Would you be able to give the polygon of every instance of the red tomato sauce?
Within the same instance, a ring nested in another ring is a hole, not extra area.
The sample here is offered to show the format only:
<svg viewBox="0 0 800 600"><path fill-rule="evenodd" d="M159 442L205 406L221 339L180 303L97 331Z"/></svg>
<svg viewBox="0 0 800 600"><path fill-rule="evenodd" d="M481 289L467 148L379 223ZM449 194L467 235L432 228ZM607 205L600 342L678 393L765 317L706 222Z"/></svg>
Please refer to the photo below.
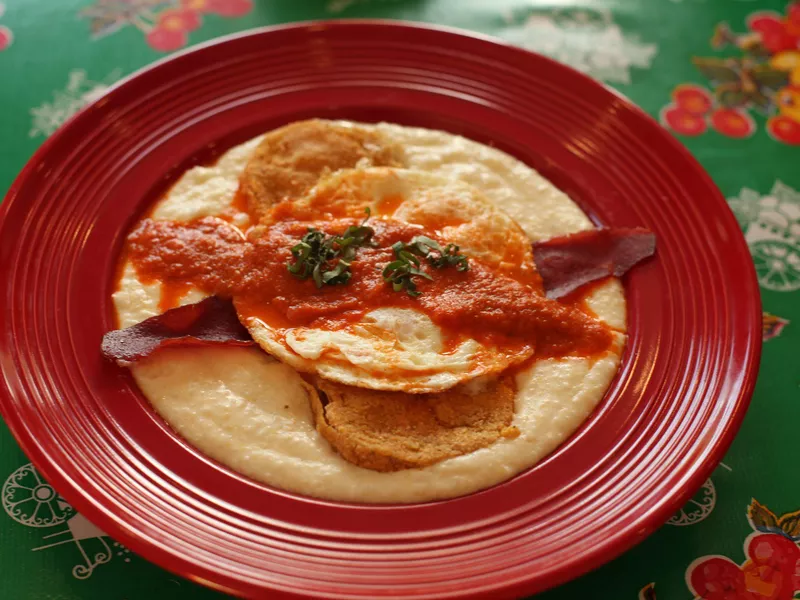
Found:
<svg viewBox="0 0 800 600"><path fill-rule="evenodd" d="M282 207L272 213L273 225L250 233L249 240L236 228L222 219L207 217L186 223L145 219L129 236L127 254L143 283L162 282L162 310L176 305L189 286L198 288L209 294L233 298L242 317L257 317L272 326L288 328L302 326L337 330L360 319L365 314L379 307L417 308L429 316L451 338L468 336L493 346L520 348L535 344L536 356L593 355L607 350L614 342L610 329L575 307L545 298L540 290L537 274L514 278L470 258L468 271L460 272L453 268L436 269L424 263L422 267L433 279L414 278L421 295L413 299L404 291L395 291L382 277L384 266L396 259L390 245L422 234L447 245L435 232L397 220L372 218L368 224L375 230L374 247L360 247L350 267L352 276L347 284L316 287L312 280L299 280L286 269L292 260L291 249L312 226L329 235L341 234L348 226L361 224L362 219L336 218L325 221L296 221L298 215Z"/></svg>

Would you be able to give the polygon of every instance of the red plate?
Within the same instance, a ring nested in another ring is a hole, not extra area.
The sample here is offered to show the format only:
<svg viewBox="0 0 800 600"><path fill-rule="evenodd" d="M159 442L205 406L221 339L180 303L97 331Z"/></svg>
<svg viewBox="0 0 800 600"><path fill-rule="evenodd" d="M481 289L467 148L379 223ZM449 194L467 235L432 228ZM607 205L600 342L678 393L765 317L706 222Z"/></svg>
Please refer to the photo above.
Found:
<svg viewBox="0 0 800 600"><path fill-rule="evenodd" d="M268 28L200 47L161 62L124 81L50 137L19 176L4 203L0 235L0 277L6 288L0 321L1 412L27 454L70 503L108 533L148 559L183 576L241 596L359 598L503 598L536 592L570 579L614 557L648 535L691 495L722 457L739 426L753 388L760 349L759 294L748 249L720 193L690 155L656 123L620 96L566 67L534 54L461 32L387 22L335 22ZM100 336L112 326L109 296L120 242L136 216L187 167L263 131L310 116L389 121L444 129L499 147L532 165L577 200L596 221L614 226L646 226L658 233L658 256L626 279L630 336L622 367L600 407L575 436L541 464L504 484L457 500L411 506L361 506L312 500L255 484L204 457L173 434L143 401L126 372L100 359Z"/></svg>

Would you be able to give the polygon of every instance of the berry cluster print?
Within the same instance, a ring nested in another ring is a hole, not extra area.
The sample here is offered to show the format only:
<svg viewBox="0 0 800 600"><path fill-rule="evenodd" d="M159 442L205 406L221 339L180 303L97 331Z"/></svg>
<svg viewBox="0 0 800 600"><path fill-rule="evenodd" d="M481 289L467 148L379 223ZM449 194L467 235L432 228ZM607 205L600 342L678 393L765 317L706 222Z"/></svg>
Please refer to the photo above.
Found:
<svg viewBox="0 0 800 600"><path fill-rule="evenodd" d="M795 0L788 4L784 13L758 11L750 14L746 20L746 32L735 33L726 22L717 25L711 40L711 46L720 52L721 56L692 58L697 71L708 81L708 85L680 84L672 91L672 102L661 110L662 124L681 136L699 136L712 129L723 135L733 138L744 138L753 135L757 128L753 115L760 114L766 119L766 130L775 140L788 145L800 145L800 0Z"/></svg>
<svg viewBox="0 0 800 600"><path fill-rule="evenodd" d="M89 20L93 39L109 35L126 26L134 26L142 32L148 45L159 52L170 52L186 46L189 40L189 34L202 26L204 15L214 15L231 18L244 16L253 9L253 0L129 0L122 2L115 0L96 0L94 4L81 11L80 16Z"/></svg>
<svg viewBox="0 0 800 600"><path fill-rule="evenodd" d="M748 519L754 532L745 539L744 546L745 560L740 564L725 556L704 556L691 563L686 573L686 584L698 600L793 600L800 591L800 549L796 542L800 535L800 511L777 516L754 499L748 509Z"/></svg>

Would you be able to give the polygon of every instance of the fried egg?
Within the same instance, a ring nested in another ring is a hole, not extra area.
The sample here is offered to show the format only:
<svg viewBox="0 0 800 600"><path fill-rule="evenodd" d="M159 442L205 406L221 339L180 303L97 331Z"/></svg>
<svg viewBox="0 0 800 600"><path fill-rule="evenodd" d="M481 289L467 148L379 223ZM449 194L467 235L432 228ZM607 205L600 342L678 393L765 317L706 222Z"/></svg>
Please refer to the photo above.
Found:
<svg viewBox="0 0 800 600"><path fill-rule="evenodd" d="M498 373L529 358L534 352L534 343L516 343L507 347L486 345L464 335L453 342L423 311L412 308L383 307L366 313L362 319L343 329L332 331L322 326L286 327L249 314L238 305L241 320L264 350L298 370L340 383L369 389L427 393L442 391L475 378ZM420 226L420 231L435 231L448 242L458 244L465 255L521 278L531 277L535 272L530 242L517 224L471 185L420 171L377 168L343 170L324 179L305 197L296 201L305 213L319 219L347 216L363 216L367 207L376 219L393 219Z"/></svg>

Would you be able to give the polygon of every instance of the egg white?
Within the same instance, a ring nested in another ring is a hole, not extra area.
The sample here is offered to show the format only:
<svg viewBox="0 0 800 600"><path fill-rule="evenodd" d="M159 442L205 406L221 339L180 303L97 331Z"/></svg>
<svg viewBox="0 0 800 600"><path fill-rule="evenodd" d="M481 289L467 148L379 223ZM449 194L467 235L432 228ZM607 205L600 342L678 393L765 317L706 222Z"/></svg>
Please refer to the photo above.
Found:
<svg viewBox="0 0 800 600"><path fill-rule="evenodd" d="M257 342L268 352L294 368L344 384L373 389L422 393L439 392L478 377L498 373L532 355L533 348L507 350L485 346L471 338L460 340L454 349L446 348L441 329L420 309L386 307L368 313L358 322L336 331L313 326L289 328L274 326L257 318L244 315L243 322ZM467 257L498 265L504 263L506 247L513 238L525 258L508 267L532 273L534 269L530 243L514 221L490 201L475 187L459 181L419 171L381 167L376 168L345 170L324 179L300 202L311 207L321 220L326 216L327 199L344 195L353 212L360 216L367 207L377 219L388 217L423 227L431 217L435 223L450 223L440 231L448 243L456 243ZM390 209L383 210L387 198L392 200ZM339 211L343 201L337 200Z"/></svg>

